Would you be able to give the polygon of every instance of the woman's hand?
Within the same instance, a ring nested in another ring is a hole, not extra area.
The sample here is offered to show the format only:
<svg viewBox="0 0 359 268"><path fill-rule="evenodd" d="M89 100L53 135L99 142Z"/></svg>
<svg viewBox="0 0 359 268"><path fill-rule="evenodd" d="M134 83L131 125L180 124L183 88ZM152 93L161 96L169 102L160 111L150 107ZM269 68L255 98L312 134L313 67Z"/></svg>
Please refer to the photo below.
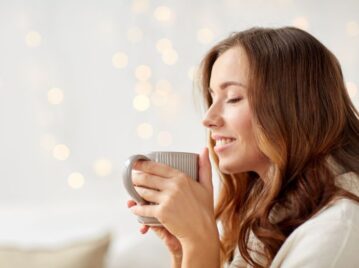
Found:
<svg viewBox="0 0 359 268"><path fill-rule="evenodd" d="M133 168L141 172L133 175L133 182L136 186L136 190L142 198L154 204L135 206L131 207L131 210L135 215L149 217L155 217L161 222L163 226L181 242L192 241L201 241L208 240L208 235L213 236L217 231L214 217L213 196L213 189L211 177L211 166L209 160L207 147L201 155L199 161L199 182L195 181L182 172L164 164L151 161L137 161Z"/></svg>
<svg viewBox="0 0 359 268"><path fill-rule="evenodd" d="M173 261L181 262L182 258L182 248L180 243L178 239L167 230L163 227L150 227L145 225L141 225L140 232L143 234L147 233L149 229L153 230L160 239L164 241L164 242L174 259ZM137 205L137 204L134 200L130 200L129 202L128 200L127 206L130 208Z"/></svg>
<svg viewBox="0 0 359 268"><path fill-rule="evenodd" d="M201 261L214 262L214 257L216 263L219 256L219 236L214 216L213 197L213 190L211 174L211 168L207 147L202 153L199 160L199 182L195 181L182 172L163 164L150 161L137 161L133 168L141 172L133 175L133 182L140 196L153 204L132 206L131 210L135 215L149 217L155 217L161 222L165 230L162 234L168 242L177 240L180 243L183 255L190 256L191 259L195 258ZM170 252L176 247L170 246ZM186 264L192 261L187 259Z"/></svg>

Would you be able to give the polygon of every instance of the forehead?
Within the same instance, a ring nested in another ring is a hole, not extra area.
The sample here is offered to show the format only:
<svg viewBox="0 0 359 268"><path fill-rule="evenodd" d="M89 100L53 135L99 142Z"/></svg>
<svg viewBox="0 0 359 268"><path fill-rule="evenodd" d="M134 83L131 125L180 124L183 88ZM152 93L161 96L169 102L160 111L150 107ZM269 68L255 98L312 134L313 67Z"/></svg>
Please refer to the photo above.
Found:
<svg viewBox="0 0 359 268"><path fill-rule="evenodd" d="M217 58L212 68L211 73L210 83L211 87L224 82L230 80L238 81L244 84L247 84L249 70L248 61L246 54L243 48L239 47L230 48Z"/></svg>

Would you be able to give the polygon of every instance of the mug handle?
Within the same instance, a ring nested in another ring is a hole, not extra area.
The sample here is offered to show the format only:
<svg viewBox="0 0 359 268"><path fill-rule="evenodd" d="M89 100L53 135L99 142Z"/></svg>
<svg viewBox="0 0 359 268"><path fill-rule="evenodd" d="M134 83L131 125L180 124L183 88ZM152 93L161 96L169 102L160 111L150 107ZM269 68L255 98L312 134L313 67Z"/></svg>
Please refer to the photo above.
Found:
<svg viewBox="0 0 359 268"><path fill-rule="evenodd" d="M133 165L136 161L141 160L147 160L145 161L151 160L150 158L144 155L137 154L132 156L127 159L125 163L125 167L123 175L123 184L127 191L133 199L137 202L142 205L146 204L150 204L140 196L135 189L132 180L132 173Z"/></svg>

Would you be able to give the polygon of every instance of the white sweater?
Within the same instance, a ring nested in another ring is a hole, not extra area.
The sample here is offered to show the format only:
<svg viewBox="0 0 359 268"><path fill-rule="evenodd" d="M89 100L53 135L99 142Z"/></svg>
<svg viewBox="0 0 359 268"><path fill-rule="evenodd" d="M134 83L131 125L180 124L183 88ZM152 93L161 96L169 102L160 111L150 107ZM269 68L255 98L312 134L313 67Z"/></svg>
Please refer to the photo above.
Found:
<svg viewBox="0 0 359 268"><path fill-rule="evenodd" d="M304 223L292 232L283 244L273 260L270 267L275 268L279 267L284 268L331 268L355 268L359 267L359 205L353 201L348 199L340 199L327 206L309 220ZM359 176L352 172L348 172L336 177L336 183L359 197ZM228 266L231 268L248 267L252 267L246 263L239 253L237 248L233 262ZM258 261L260 261L260 256L256 255L251 255Z"/></svg>

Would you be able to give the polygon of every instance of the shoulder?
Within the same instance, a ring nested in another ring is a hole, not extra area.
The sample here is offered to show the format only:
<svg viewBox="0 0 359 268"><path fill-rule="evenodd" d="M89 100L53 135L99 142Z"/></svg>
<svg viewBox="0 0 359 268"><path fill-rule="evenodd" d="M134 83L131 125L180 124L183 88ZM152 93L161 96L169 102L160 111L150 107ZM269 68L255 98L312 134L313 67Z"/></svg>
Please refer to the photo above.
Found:
<svg viewBox="0 0 359 268"><path fill-rule="evenodd" d="M287 239L278 252L272 263L272 267L334 267L354 267L359 261L359 254L356 253L356 249L359 242L359 204L352 200L348 199L340 199L329 206L297 228Z"/></svg>

